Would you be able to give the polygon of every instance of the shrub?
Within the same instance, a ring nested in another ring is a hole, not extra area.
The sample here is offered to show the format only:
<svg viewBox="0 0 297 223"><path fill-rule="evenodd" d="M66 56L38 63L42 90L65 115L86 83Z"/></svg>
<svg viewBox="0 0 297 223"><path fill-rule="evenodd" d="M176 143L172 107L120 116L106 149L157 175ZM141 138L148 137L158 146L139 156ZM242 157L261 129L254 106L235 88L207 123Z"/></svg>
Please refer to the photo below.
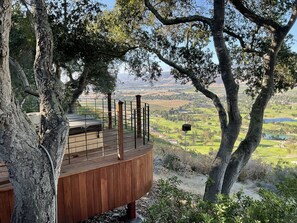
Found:
<svg viewBox="0 0 297 223"><path fill-rule="evenodd" d="M211 168L213 157L212 155L205 155L191 151L187 151L177 146L170 145L167 143L163 143L159 142L154 144L154 148L155 154L162 156L163 164L166 168L179 172L183 169L197 172L198 173L204 174L208 174Z"/></svg>
<svg viewBox="0 0 297 223"><path fill-rule="evenodd" d="M178 155L167 153L164 157L163 164L167 169L172 170L177 172L178 171L181 169L181 164L180 159L176 156Z"/></svg>
<svg viewBox="0 0 297 223"><path fill-rule="evenodd" d="M273 169L267 177L266 182L261 182L260 185L261 185L269 190L274 192L276 193L280 193L284 196L287 194L296 198L297 200L296 190L297 190L295 185L297 185L297 170L296 166L289 166L287 162L279 161L278 163Z"/></svg>
<svg viewBox="0 0 297 223"><path fill-rule="evenodd" d="M269 165L263 162L259 159L255 160L250 160L247 164L242 170L238 178L239 181L252 180L262 180L266 179L267 175L272 172L272 167Z"/></svg>
<svg viewBox="0 0 297 223"><path fill-rule="evenodd" d="M189 210L191 210L192 199L193 199L192 194L183 191L177 188L180 183L175 176L167 180L160 179L157 184L158 190L158 201L150 207L148 211L147 216L146 222L183 222L184 217L186 216L185 213Z"/></svg>
<svg viewBox="0 0 297 223"><path fill-rule="evenodd" d="M195 222L204 223L283 223L296 222L297 216L297 208L296 197L289 195L292 193L282 193L278 194L262 189L260 192L261 200L254 200L251 198L238 193L232 197L223 196L223 195L218 196L217 203L206 202L196 195L181 190L176 186L181 182L175 177L168 180L159 180L157 184L158 190L156 202L148 208L148 210L146 222L151 223L155 222L164 223L174 223L191 223ZM289 180L285 181L279 191L291 192L291 185L293 182L296 186L296 178L289 178Z"/></svg>

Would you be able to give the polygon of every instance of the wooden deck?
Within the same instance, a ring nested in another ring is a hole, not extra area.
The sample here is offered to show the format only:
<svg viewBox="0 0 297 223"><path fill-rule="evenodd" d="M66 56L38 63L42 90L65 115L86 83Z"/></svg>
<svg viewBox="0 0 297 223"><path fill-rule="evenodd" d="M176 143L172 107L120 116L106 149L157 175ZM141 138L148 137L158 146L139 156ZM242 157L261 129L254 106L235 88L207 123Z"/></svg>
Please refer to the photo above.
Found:
<svg viewBox="0 0 297 223"><path fill-rule="evenodd" d="M137 149L131 149L125 152L125 160L118 160L117 154L113 154L103 157L101 152L90 152L87 159L85 156L78 156L72 159L70 165L66 159L62 167L58 185L58 212L59 222L64 223L78 222L98 214L102 213L120 206L128 204L138 199L149 191L152 185L153 175L153 157L151 144L147 144L142 146L138 146ZM13 189L10 183L5 183L0 186L0 223L10 222L13 206Z"/></svg>
<svg viewBox="0 0 297 223"><path fill-rule="evenodd" d="M146 104L141 105L140 95L136 95L136 103L129 103L118 101L117 107L114 99L114 107L112 111L111 94L108 94L108 103L102 102L102 106L96 108L96 103L90 102L95 108L89 108L86 100L85 106L88 110L95 111L96 117L92 111L90 115L86 114L82 115L73 114L68 116L70 129L69 132L68 142L61 170L61 175L58 182L58 219L60 223L67 223L78 222L120 206L129 204L130 209L129 213L131 218L135 217L134 202L149 191L152 185L153 175L153 159L152 144L148 143L149 139L149 106ZM5 165L0 163L0 223L9 223L13 210L14 198L13 189L8 180L8 173ZM40 123L39 113L30 113L32 123L37 127ZM96 111L101 111L98 121Z"/></svg>

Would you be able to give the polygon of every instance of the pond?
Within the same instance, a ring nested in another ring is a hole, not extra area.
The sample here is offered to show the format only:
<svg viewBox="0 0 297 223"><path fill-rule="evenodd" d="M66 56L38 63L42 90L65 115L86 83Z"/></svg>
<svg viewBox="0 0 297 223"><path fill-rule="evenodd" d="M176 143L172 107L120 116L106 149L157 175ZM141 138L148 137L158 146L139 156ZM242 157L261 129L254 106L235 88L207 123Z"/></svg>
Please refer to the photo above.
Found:
<svg viewBox="0 0 297 223"><path fill-rule="evenodd" d="M265 120L264 118L264 123L268 123L281 122L296 122L297 120L292 118L266 118Z"/></svg>
<svg viewBox="0 0 297 223"><path fill-rule="evenodd" d="M262 135L263 139L272 140L288 140L290 137L288 135L272 134L267 133L263 133Z"/></svg>
<svg viewBox="0 0 297 223"><path fill-rule="evenodd" d="M271 140L287 140L291 137L287 136L289 135L279 134L263 133L262 136L264 139ZM281 118L268 118L264 119L264 123L273 123L290 122L296 122L297 120L292 118L283 117Z"/></svg>

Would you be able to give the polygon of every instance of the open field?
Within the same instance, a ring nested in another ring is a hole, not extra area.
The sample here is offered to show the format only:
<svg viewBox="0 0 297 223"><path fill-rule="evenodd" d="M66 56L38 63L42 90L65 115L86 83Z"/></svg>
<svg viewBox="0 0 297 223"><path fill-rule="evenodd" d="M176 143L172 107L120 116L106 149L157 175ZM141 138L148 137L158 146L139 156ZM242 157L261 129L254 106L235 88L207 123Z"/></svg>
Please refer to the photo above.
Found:
<svg viewBox="0 0 297 223"><path fill-rule="evenodd" d="M148 103L150 106L152 111L160 110L168 110L172 108L173 109L180 108L178 107L184 106L190 103L190 101L184 100L144 100L144 102Z"/></svg>
<svg viewBox="0 0 297 223"><path fill-rule="evenodd" d="M186 85L183 89L179 87L177 89L171 88L162 89L146 88L142 89L142 101L150 104L151 111L151 126L153 135L171 143L180 146L185 149L200 153L207 154L218 149L220 141L220 128L217 113L211 101L198 92L193 88ZM276 94L271 100L267 107L265 114L265 119L276 119L276 121L270 122L264 122L263 129L263 137L259 146L253 155L253 158L260 159L266 162L276 164L279 160L286 161L292 164L297 164L297 88L283 94ZM239 96L240 102L240 108L243 120L242 128L236 146L244 138L248 128L249 120L249 114L252 104L252 99L245 94L243 89ZM224 88L218 84L210 87L220 98L224 103ZM184 123L190 123L192 128L186 135L181 129ZM283 118L290 118L292 121L277 121Z"/></svg>

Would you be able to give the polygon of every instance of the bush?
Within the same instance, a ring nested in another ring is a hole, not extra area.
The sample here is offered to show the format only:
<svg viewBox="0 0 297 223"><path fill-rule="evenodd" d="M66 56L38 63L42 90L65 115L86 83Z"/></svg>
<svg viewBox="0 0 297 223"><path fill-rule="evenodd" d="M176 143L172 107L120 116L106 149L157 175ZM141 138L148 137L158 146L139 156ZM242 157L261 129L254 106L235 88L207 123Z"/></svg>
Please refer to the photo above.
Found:
<svg viewBox="0 0 297 223"><path fill-rule="evenodd" d="M272 170L272 167L269 165L265 163L264 163L259 159L255 160L250 160L247 164L242 170L238 178L239 181L252 180L264 180Z"/></svg>
<svg viewBox="0 0 297 223"><path fill-rule="evenodd" d="M160 142L154 144L154 150L155 154L159 155L164 158L162 158L163 162L163 166L171 170L177 171L177 172L190 170L190 171L194 171L198 173L204 174L208 174L211 168L213 158L215 157L212 155L205 155L191 151L187 151L177 146L175 146L159 141Z"/></svg>
<svg viewBox="0 0 297 223"><path fill-rule="evenodd" d="M276 193L280 193L284 196L288 195L289 196L295 197L296 200L297 198L297 191L296 187L297 183L297 170L296 166L289 166L287 162L279 161L278 163L273 169L267 177L266 182L262 182L259 184L263 187L267 188L267 189Z"/></svg>
<svg viewBox="0 0 297 223"><path fill-rule="evenodd" d="M181 166L181 162L179 158L174 154L166 154L164 157L163 163L164 167L165 167L170 170L176 171L177 172L182 168Z"/></svg>
<svg viewBox="0 0 297 223"><path fill-rule="evenodd" d="M206 202L196 195L181 190L177 187L180 182L175 177L168 180L159 180L157 184L158 197L153 205L148 208L148 212L146 222L151 223L157 222L162 223L168 222L183 223L203 222L204 223L283 223L296 222L297 216L297 209L296 196L292 196L291 193L295 194L296 190L292 191L292 184L296 185L296 178L290 178L281 184L280 191L282 193L277 194L263 189L260 192L261 200L254 200L251 198L246 196L242 196L242 193L238 193L232 197L228 197L221 195L218 198L217 203Z"/></svg>

